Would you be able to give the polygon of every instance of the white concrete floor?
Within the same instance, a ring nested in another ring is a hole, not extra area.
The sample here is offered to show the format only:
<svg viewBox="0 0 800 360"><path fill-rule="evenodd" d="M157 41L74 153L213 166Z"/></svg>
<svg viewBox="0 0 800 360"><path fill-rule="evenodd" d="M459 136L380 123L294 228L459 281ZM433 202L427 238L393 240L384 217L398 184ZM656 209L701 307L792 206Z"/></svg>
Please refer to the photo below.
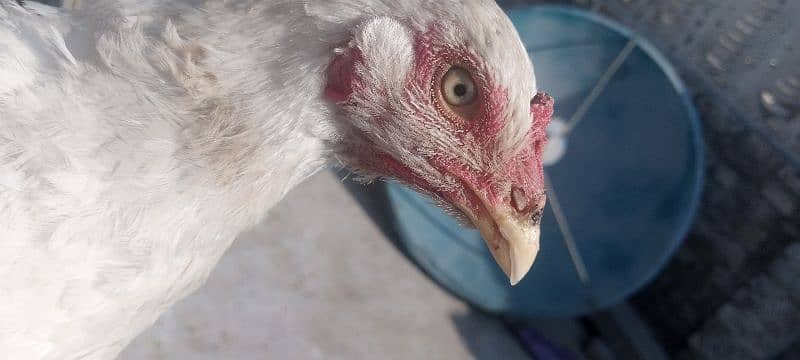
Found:
<svg viewBox="0 0 800 360"><path fill-rule="evenodd" d="M153 328L140 336L122 355L122 359L411 359L524 359L528 357L508 332L497 320L475 312L437 287L396 250L331 172L323 172L296 189L256 228L240 237L223 258L205 286L164 315Z"/></svg>

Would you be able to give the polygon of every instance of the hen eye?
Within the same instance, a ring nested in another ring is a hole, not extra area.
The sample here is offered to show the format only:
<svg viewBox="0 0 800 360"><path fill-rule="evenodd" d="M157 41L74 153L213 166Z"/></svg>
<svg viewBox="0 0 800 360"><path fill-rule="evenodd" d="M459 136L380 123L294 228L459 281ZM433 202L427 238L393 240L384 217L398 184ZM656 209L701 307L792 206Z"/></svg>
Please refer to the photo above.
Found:
<svg viewBox="0 0 800 360"><path fill-rule="evenodd" d="M474 102L476 98L476 89L475 84L469 72L463 68L454 66L447 71L442 80L441 85L441 91L444 99L449 105L458 107L468 105Z"/></svg>

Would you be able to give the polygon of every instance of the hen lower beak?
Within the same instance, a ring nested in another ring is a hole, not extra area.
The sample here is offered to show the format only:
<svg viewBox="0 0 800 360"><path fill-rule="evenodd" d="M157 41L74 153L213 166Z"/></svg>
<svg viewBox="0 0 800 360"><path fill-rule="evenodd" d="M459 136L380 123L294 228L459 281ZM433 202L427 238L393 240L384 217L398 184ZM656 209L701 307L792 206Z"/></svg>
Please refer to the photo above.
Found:
<svg viewBox="0 0 800 360"><path fill-rule="evenodd" d="M539 250L540 228L539 222L528 218L520 218L519 213L510 207L504 208L485 209L485 216L474 216L468 213L470 219L480 232L495 260L509 278L511 285L516 285L527 273L531 267Z"/></svg>

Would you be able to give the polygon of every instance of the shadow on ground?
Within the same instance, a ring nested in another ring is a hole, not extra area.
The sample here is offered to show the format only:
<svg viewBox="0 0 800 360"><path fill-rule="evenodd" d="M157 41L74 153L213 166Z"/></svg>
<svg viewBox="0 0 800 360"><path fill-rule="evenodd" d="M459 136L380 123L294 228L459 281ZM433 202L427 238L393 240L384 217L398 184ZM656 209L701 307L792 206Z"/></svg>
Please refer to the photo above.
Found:
<svg viewBox="0 0 800 360"><path fill-rule="evenodd" d="M401 241L395 225L387 190L384 182L378 181L367 184L363 184L350 179L348 170L333 170L337 177L342 180L342 184L365 211L367 215L373 222L377 224L383 234L402 252L406 255L406 250Z"/></svg>
<svg viewBox="0 0 800 360"><path fill-rule="evenodd" d="M520 355L519 350L503 349L505 344L517 342L517 338L503 322L498 320L497 317L482 312L471 307L467 312L450 314L453 324L465 346L476 359L491 359L504 358L502 355L508 352L515 355ZM402 254L407 254L407 250L404 246L396 227L390 201L385 183L379 181L368 184L362 184L348 178L348 172L344 170L334 170L338 178L342 179L342 184L366 212L369 218L378 225L381 231ZM494 327L494 335L487 335L486 327ZM503 332L502 336L498 336L497 332ZM455 297L449 290L443 289ZM417 268L424 273L423 269Z"/></svg>

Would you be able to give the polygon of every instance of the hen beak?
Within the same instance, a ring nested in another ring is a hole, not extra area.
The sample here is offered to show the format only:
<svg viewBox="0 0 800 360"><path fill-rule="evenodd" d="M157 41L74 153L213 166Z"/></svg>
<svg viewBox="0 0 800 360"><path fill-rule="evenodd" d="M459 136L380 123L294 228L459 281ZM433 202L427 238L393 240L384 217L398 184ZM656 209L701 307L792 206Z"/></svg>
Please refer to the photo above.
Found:
<svg viewBox="0 0 800 360"><path fill-rule="evenodd" d="M527 273L531 267L539 250L540 228L539 222L529 218L521 219L516 211L512 207L502 208L486 209L487 216L469 216L481 234L495 260L509 278L511 285L516 285Z"/></svg>

